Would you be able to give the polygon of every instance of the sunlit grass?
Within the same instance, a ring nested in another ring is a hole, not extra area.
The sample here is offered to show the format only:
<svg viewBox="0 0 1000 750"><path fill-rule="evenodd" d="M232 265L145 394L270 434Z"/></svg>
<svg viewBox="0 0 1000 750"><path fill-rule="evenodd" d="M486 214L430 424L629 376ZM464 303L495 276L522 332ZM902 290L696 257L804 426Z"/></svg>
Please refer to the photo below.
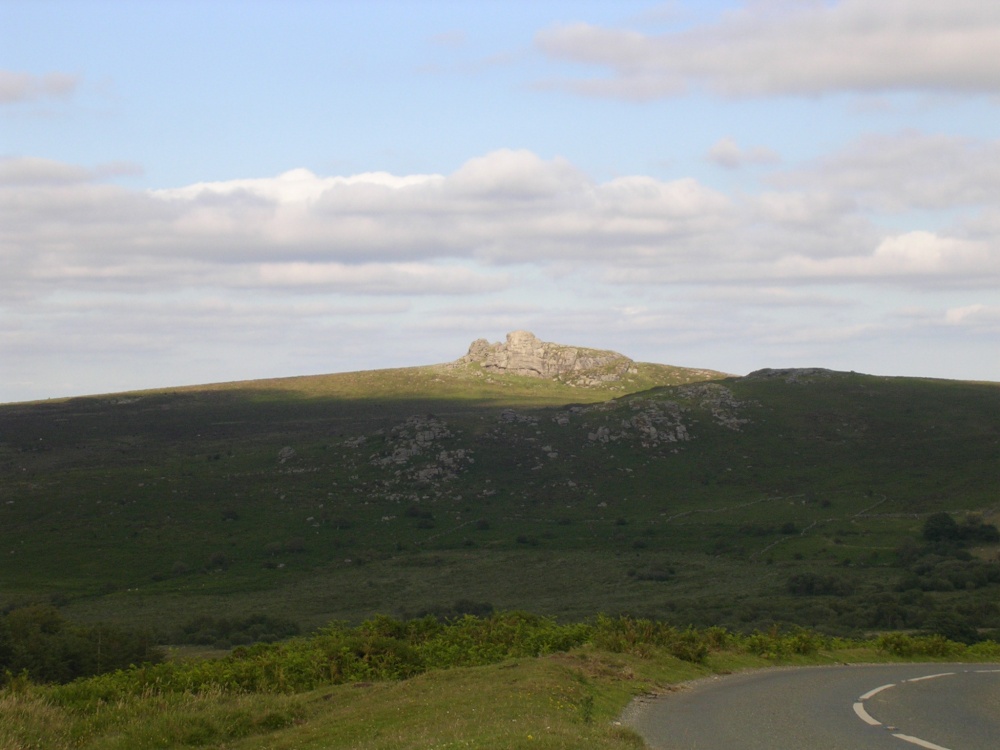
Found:
<svg viewBox="0 0 1000 750"><path fill-rule="evenodd" d="M833 641L805 633L735 638L719 630L701 635L717 645L701 663L680 660L663 649L641 641L615 653L588 645L545 656L510 659L484 666L432 670L402 681L357 682L326 686L293 695L231 691L220 688L175 692L152 688L106 700L88 698L86 686L69 691L36 686L17 679L0 692L0 750L152 750L156 748L197 747L239 750L426 750L433 748L590 748L612 750L643 747L641 740L622 723L624 708L636 697L670 690L672 685L706 676L774 666L885 662L903 659L985 661L1000 658L1000 648L991 643L969 648L942 640L889 636L882 642ZM635 633L652 632L653 624L635 622Z"/></svg>

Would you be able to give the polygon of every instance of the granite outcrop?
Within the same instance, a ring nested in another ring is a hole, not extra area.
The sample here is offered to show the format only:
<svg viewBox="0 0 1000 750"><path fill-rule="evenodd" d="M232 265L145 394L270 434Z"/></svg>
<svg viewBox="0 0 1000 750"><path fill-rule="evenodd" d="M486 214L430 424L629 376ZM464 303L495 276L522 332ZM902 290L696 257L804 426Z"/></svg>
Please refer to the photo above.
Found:
<svg viewBox="0 0 1000 750"><path fill-rule="evenodd" d="M531 332L522 330L508 333L504 343L492 343L485 339L478 339L471 344L467 354L455 363L478 364L485 373L517 375L557 380L570 385L585 386L599 385L620 380L626 376L638 372L635 362L621 354L611 351L583 348L542 341Z"/></svg>

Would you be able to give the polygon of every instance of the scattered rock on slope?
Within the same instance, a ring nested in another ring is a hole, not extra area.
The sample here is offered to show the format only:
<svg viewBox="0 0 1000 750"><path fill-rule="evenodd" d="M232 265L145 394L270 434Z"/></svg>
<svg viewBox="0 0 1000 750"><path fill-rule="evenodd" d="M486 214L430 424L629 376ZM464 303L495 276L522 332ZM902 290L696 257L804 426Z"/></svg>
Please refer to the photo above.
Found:
<svg viewBox="0 0 1000 750"><path fill-rule="evenodd" d="M847 373L821 368L765 368L748 373L744 378L754 380L783 379L788 383L795 383L817 378L828 378L838 375L846 375Z"/></svg>

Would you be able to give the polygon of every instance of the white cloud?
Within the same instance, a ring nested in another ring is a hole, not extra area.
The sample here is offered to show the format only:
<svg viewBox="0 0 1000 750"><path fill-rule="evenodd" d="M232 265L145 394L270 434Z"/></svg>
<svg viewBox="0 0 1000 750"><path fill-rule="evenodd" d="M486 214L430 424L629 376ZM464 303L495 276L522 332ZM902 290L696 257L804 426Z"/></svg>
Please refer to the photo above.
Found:
<svg viewBox="0 0 1000 750"><path fill-rule="evenodd" d="M995 329L1000 328L1000 306L993 306L977 303L974 304L951 308L945 311L944 319L947 324L959 326L988 327Z"/></svg>
<svg viewBox="0 0 1000 750"><path fill-rule="evenodd" d="M100 165L93 169L89 169L52 160L34 157L0 157L0 188L18 186L25 187L51 185L64 185L89 182L114 177L142 174L141 166L128 162L113 162Z"/></svg>
<svg viewBox="0 0 1000 750"><path fill-rule="evenodd" d="M835 190L785 190L732 198L689 178L666 181L636 174L596 183L564 159L545 160L528 151L500 151L472 159L450 175L395 175L380 173L322 178L306 170L293 170L272 178L247 179L147 192L101 183L102 171L36 159L0 160L0 273L5 274L0 301L49 294L54 287L127 289L254 288L365 294L475 294L506 289L514 281L496 267L520 264L564 278L582 274L599 283L636 284L745 282L816 283L826 279L972 287L1000 281L997 233L985 224L974 239L945 230L886 233L865 218L854 194L889 189L893 162L867 181L830 180ZM786 182L811 183L811 174L787 174ZM860 160L843 174L867 174Z"/></svg>
<svg viewBox="0 0 1000 750"><path fill-rule="evenodd" d="M780 225L822 226L828 228L856 211L858 206L849 194L823 190L815 191L769 191L758 194L752 201L759 213L760 217L769 222Z"/></svg>
<svg viewBox="0 0 1000 750"><path fill-rule="evenodd" d="M249 268L244 275L245 285L272 288L318 288L330 291L347 291L357 294L423 295L428 294L479 294L498 291L510 285L507 276L478 273L466 268L443 268L428 264L404 263L348 265L341 263L316 263L294 262L290 263L267 263Z"/></svg>
<svg viewBox="0 0 1000 750"><path fill-rule="evenodd" d="M93 176L91 171L78 166L41 158L24 157L0 159L0 186L19 186L67 184L91 181Z"/></svg>
<svg viewBox="0 0 1000 750"><path fill-rule="evenodd" d="M747 149L740 147L734 139L727 137L721 139L712 146L706 156L709 161L728 169L738 169L747 165L776 163L781 160L777 153L765 147L754 147Z"/></svg>
<svg viewBox="0 0 1000 750"><path fill-rule="evenodd" d="M18 260L12 282L63 273L66 281L133 277L140 281L153 273L162 284L190 283L192 264L214 266L213 280L240 266L307 264L285 267L282 283L288 284L291 268L337 268L341 279L358 278L342 272L347 266L373 268L373 264L480 262L494 264L601 260L610 254L621 262L678 253L732 225L734 208L729 198L690 179L665 182L642 176L623 177L604 183L594 183L563 159L546 161L527 151L501 151L471 160L449 176L369 174L322 178L301 169L270 178L199 184L177 189L141 192L95 182L92 171L37 159L0 162L0 262ZM439 268L420 279L438 278L453 291L460 276L445 276ZM386 273L398 273L403 266L384 266ZM471 287L483 290L482 279ZM314 278L333 278L321 272Z"/></svg>
<svg viewBox="0 0 1000 750"><path fill-rule="evenodd" d="M841 150L814 162L772 177L772 181L778 186L816 188L852 196L872 209L885 212L897 212L916 209L931 210L982 205L991 206L1000 204L1000 140L978 140L950 135L904 132L893 134L875 134L862 137Z"/></svg>
<svg viewBox="0 0 1000 750"><path fill-rule="evenodd" d="M587 183L586 177L564 159L560 158L547 162L529 151L504 149L468 161L448 179L447 188L451 194L464 200L504 201L504 206L510 202L548 200L561 197L567 190L578 191Z"/></svg>
<svg viewBox="0 0 1000 750"><path fill-rule="evenodd" d="M877 323L821 324L811 321L805 324L787 325L758 333L757 340L763 345L768 345L786 347L800 345L807 345L811 347L826 347L832 344L841 345L861 339L869 339L885 333L885 325Z"/></svg>
<svg viewBox="0 0 1000 750"><path fill-rule="evenodd" d="M1000 93L1000 6L979 0L877 0L842 0L838 2L750 3L712 23L673 33L654 35L632 30L607 29L581 23L550 29L538 35L535 43L547 56L609 70L610 77L572 79L561 84L581 94L641 99L674 96L698 87L726 96L799 95L810 96L832 92L950 91Z"/></svg>
<svg viewBox="0 0 1000 750"><path fill-rule="evenodd" d="M0 69L0 105L31 101L46 98L65 98L73 94L79 83L78 76L58 72L41 75Z"/></svg>
<svg viewBox="0 0 1000 750"><path fill-rule="evenodd" d="M1000 255L987 243L944 237L925 231L913 231L884 238L870 254L823 259L794 256L782 259L774 269L777 276L789 278L858 279L878 280L882 279L909 280L928 285L946 286L955 283L965 286L995 285L1000 276Z"/></svg>
<svg viewBox="0 0 1000 750"><path fill-rule="evenodd" d="M343 186L368 186L376 188L399 189L441 180L441 175L411 175L399 177L384 172L366 173L344 177L339 176L320 178L307 169L300 168L287 171L273 178L238 179L218 182L198 183L180 188L155 190L151 193L157 197L182 201L194 201L218 196L251 195L280 204L314 203L327 192Z"/></svg>
<svg viewBox="0 0 1000 750"><path fill-rule="evenodd" d="M853 302L843 298L839 298L809 290L804 291L800 289L777 286L737 286L729 287L721 285L699 291L697 299L731 308L735 305L741 309L764 308L780 309L785 308L825 308L829 310L853 306Z"/></svg>

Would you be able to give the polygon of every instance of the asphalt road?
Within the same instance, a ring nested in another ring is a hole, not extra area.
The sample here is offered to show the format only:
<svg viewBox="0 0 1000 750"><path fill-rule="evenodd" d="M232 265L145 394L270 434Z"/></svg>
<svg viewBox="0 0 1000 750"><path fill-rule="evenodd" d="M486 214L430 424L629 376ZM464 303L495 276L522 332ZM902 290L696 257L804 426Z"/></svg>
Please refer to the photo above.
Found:
<svg viewBox="0 0 1000 750"><path fill-rule="evenodd" d="M633 703L623 717L623 722L641 734L653 750L907 750L1000 750L1000 664L943 664L935 663L778 669L699 680L666 695Z"/></svg>

